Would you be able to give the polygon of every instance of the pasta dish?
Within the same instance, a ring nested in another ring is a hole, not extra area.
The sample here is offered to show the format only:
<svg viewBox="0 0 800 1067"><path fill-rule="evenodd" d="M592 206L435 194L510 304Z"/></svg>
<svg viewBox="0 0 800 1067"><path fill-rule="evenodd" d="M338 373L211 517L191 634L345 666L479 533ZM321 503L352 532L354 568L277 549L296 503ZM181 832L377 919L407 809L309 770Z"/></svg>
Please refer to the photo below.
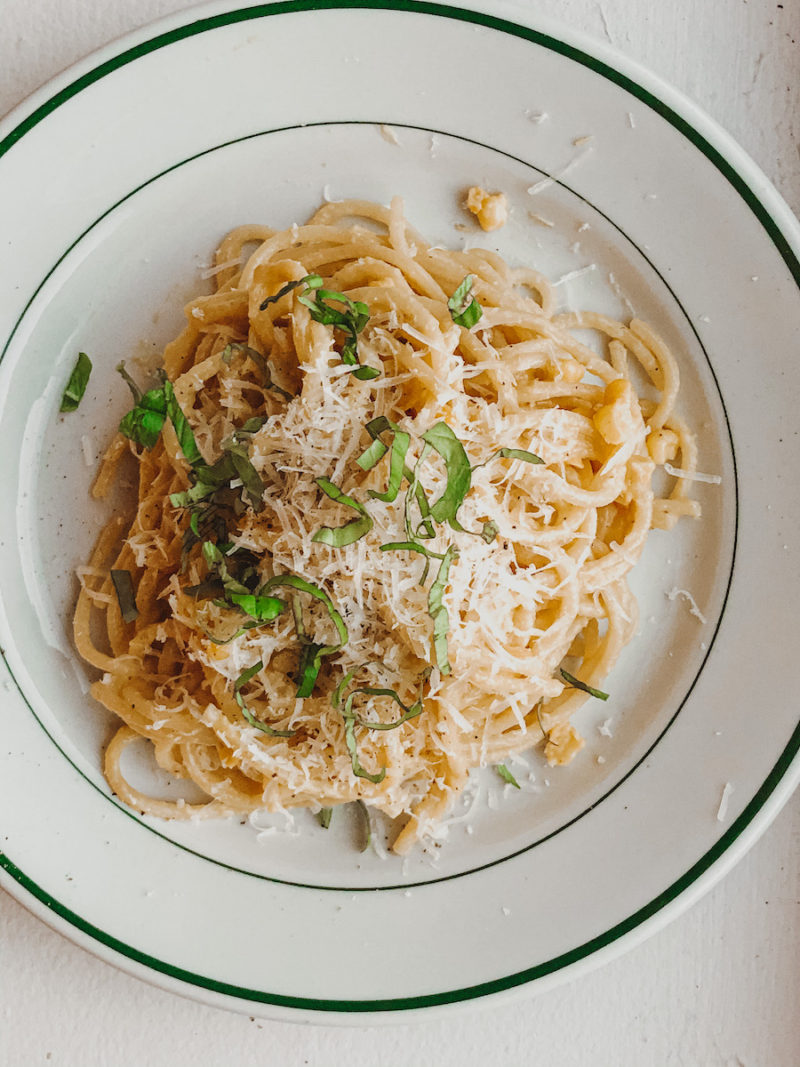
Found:
<svg viewBox="0 0 800 1067"><path fill-rule="evenodd" d="M134 400L104 458L93 492L102 499L134 456L139 484L133 513L111 519L84 568L74 622L77 650L99 673L91 694L122 720L104 756L111 789L129 806L161 818L191 818L306 807L327 819L335 806L358 800L396 821L392 848L400 854L425 838L450 809L474 767L497 766L514 782L503 760L540 744L549 764L567 764L583 745L574 716L584 701L607 698L600 686L636 628L636 604L626 582L652 528L670 529L680 517L700 513L686 491L696 464L694 439L674 411L679 382L677 362L654 330L637 318L626 324L592 312L557 312L555 290L538 271L513 267L487 250L451 251L431 246L406 223L400 199L387 208L363 200L324 204L304 225L277 231L256 224L232 230L217 250L213 294L197 296L187 307L185 330L165 349L160 379L146 390L121 366ZM121 753L140 737L151 741L158 766L201 787L207 802L168 801L144 795L123 775ZM680 477L662 476L666 492L656 493L653 474L677 462Z"/></svg>

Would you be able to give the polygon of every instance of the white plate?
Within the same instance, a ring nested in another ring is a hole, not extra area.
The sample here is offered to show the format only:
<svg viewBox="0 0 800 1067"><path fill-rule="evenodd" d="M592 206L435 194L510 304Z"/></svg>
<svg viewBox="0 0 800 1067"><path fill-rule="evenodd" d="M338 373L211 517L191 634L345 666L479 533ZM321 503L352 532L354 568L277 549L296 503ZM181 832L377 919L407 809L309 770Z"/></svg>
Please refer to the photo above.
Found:
<svg viewBox="0 0 800 1067"><path fill-rule="evenodd" d="M0 129L0 202L3 211L0 395L0 570L3 719L0 776L2 884L56 928L125 970L210 1003L279 1017L372 1022L550 985L633 944L691 902L739 858L786 799L800 772L792 655L800 637L800 502L796 397L800 395L798 226L767 181L737 147L689 102L612 51L554 26L523 26L478 12L403 2L371 6L299 1L288 6L199 8L129 37L68 72L13 114ZM83 454L98 455L127 401L113 368L120 358L162 346L180 327L182 307L223 232L245 220L284 224L303 219L323 196L405 197L409 218L436 243L462 244L460 193L473 182L507 191L513 211L499 233L465 235L560 278L563 302L651 320L680 353L683 413L699 429L701 470L723 476L721 485L698 485L704 519L652 537L633 583L641 604L641 630L608 681L614 700L582 718L590 744L570 769L548 771L537 755L520 773L529 789L519 794L484 774L483 804L438 847L403 862L353 851L347 819L327 834L301 815L294 833L260 834L248 825L174 826L140 818L110 797L99 768L108 720L85 696L86 676L71 648L67 625L75 578L102 515L86 497L92 473ZM79 412L58 417L59 396L79 348L92 353L96 367ZM527 190L548 173L560 178L531 195Z"/></svg>

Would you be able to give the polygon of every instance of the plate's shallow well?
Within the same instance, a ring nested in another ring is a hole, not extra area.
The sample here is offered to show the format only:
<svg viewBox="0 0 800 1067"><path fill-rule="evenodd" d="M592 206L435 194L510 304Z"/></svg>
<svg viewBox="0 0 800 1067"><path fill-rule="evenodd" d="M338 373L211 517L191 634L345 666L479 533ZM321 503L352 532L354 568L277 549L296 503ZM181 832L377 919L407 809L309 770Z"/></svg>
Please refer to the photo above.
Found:
<svg viewBox="0 0 800 1067"><path fill-rule="evenodd" d="M475 13L403 3L390 10L295 4L197 13L115 47L44 93L5 124L0 164L7 241L0 256L6 299L0 312L0 442L5 509L0 514L3 741L4 885L58 914L57 925L93 950L155 981L247 1011L355 1013L427 1008L552 979L637 937L711 882L767 821L796 778L796 715L786 700L790 665L782 651L797 638L798 546L788 540L800 517L800 492L788 476L798 460L792 403L800 376L787 357L800 323L792 250L797 229L776 196L745 158L684 101L606 53ZM698 430L701 469L722 481L697 486L704 519L652 537L632 583L640 603L640 631L608 681L612 702L581 717L587 748L569 769L548 770L538 756L511 765L524 788L518 793L484 771L442 841L407 860L354 851L347 819L326 834L311 817L171 826L130 813L109 796L99 766L109 721L86 695L87 678L70 645L68 622L75 577L104 513L87 500L92 468L127 402L114 368L120 358L148 358L180 329L183 301L204 287L203 271L224 231L247 220L280 226L303 220L322 198L363 197L385 202L399 192L416 227L440 245L482 244L558 278L562 304L650 320L680 354L683 414ZM460 209L465 187L476 183L506 191L513 211L504 230L484 236ZM96 368L78 413L57 415L61 390L79 349L92 353ZM59 177L43 200L26 207L35 176L55 158Z"/></svg>

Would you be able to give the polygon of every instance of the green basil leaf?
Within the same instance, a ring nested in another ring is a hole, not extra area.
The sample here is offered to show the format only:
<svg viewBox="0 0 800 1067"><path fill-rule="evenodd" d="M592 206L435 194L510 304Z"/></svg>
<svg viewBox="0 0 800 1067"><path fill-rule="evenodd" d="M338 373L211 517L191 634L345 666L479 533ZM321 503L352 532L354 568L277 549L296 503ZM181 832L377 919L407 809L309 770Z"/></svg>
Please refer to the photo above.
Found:
<svg viewBox="0 0 800 1067"><path fill-rule="evenodd" d="M210 572L218 577L222 583L224 592L229 599L231 595L249 596L251 592L246 586L231 576L228 569L225 557L218 547L209 541L204 541L202 545L202 551Z"/></svg>
<svg viewBox="0 0 800 1067"><path fill-rule="evenodd" d="M472 468L473 471L487 465L488 463L497 458L507 458L524 461L533 464L542 464L545 462L539 456L527 450L505 447L498 450L494 453L486 460Z"/></svg>
<svg viewBox="0 0 800 1067"><path fill-rule="evenodd" d="M403 542L398 542L386 543L380 546L380 551L407 551L416 552L427 558L418 583L421 587L427 579L432 558L443 560L445 555L432 551L425 546L415 541L407 541Z"/></svg>
<svg viewBox="0 0 800 1067"><path fill-rule="evenodd" d="M393 542L380 545L380 551L410 551L419 553L429 558L444 559L444 554L437 553L423 545L415 541L404 541L402 542Z"/></svg>
<svg viewBox="0 0 800 1067"><path fill-rule="evenodd" d="M166 416L166 400L163 387L146 391L133 409L126 414L120 422L119 427L120 432L135 443L150 449L155 445L160 435Z"/></svg>
<svg viewBox="0 0 800 1067"><path fill-rule="evenodd" d="M92 368L92 362L85 352L80 352L63 393L60 408L60 412L71 412L77 409L84 394L88 383Z"/></svg>
<svg viewBox="0 0 800 1067"><path fill-rule="evenodd" d="M238 352L251 359L258 369L261 375L264 387L277 393L288 401L294 399L293 395L278 385L273 381L270 367L265 356L257 350L243 343L231 342L224 349L221 357L224 362L229 365L234 354ZM275 298L270 298L260 306L262 310L273 299L277 299L285 293L281 291ZM302 283L298 282L291 285L293 287Z"/></svg>
<svg viewBox="0 0 800 1067"><path fill-rule="evenodd" d="M375 784L380 783L384 778L386 774L386 768L382 767L380 771L374 774L365 770L361 764L359 759L356 739L355 734L355 719L352 717L344 717L345 727L345 739L347 748L351 758L351 764L354 775L365 779Z"/></svg>
<svg viewBox="0 0 800 1067"><path fill-rule="evenodd" d="M170 494L170 502L175 508L189 507L202 501L213 495L221 487L217 484L199 480L188 490Z"/></svg>
<svg viewBox="0 0 800 1067"><path fill-rule="evenodd" d="M412 542L418 537L424 537L430 539L436 535L431 518L431 510L425 492L419 481L419 470L432 450L432 445L425 443L412 472L405 468L404 475L410 483L404 502L404 521L407 539ZM411 508L415 499L420 510L421 520L416 530L412 529L411 514Z"/></svg>
<svg viewBox="0 0 800 1067"><path fill-rule="evenodd" d="M240 636L248 631L261 625L259 621L254 620L238 628L228 636L223 638L204 627L195 623L196 628L215 645L220 646L227 645Z"/></svg>
<svg viewBox="0 0 800 1067"><path fill-rule="evenodd" d="M391 688L373 687L359 687L351 691L346 700L343 714L347 716L352 714L357 724L365 728L382 731L395 729L421 714L423 710L423 705L421 699L409 708L400 698L397 692ZM387 723L368 721L364 720L352 712L353 699L359 694L382 696L390 697L405 713L397 720Z"/></svg>
<svg viewBox="0 0 800 1067"><path fill-rule="evenodd" d="M120 363L116 366L116 370L121 376L128 386L133 396L134 404L138 404L142 397L142 391L126 369L124 361L120 361Z"/></svg>
<svg viewBox="0 0 800 1067"><path fill-rule="evenodd" d="M245 493L251 505L255 511L260 511L263 506L263 495L265 486L261 477L255 469L249 459L246 446L239 443L231 443L224 451L229 457L237 477L242 481Z"/></svg>
<svg viewBox="0 0 800 1067"><path fill-rule="evenodd" d="M311 696L322 664L322 657L338 649L331 650L330 646L325 646L312 642L303 643L298 670L298 686L296 694L297 698L304 699Z"/></svg>
<svg viewBox="0 0 800 1067"><path fill-rule="evenodd" d="M449 426L444 422L439 422L423 434L423 440L441 456L445 463L447 474L447 483L444 493L431 505L430 514L436 522L448 522L452 528L458 530L462 529L457 520L457 512L471 486L471 469L468 458L463 446Z"/></svg>
<svg viewBox="0 0 800 1067"><path fill-rule="evenodd" d="M443 601L443 595L447 583L450 566L458 556L457 550L452 546L448 546L441 563L436 577L429 591L428 600L428 612L433 620L433 627L434 647L437 665L443 676L451 674L451 667L448 660L447 637L449 626L449 616Z"/></svg>
<svg viewBox="0 0 800 1067"><path fill-rule="evenodd" d="M110 574L115 591L120 611L124 622L131 623L138 617L139 613L136 604L131 574L127 569L111 569Z"/></svg>
<svg viewBox="0 0 800 1067"><path fill-rule="evenodd" d="M472 274L467 274L448 301L448 308L454 323L468 329L474 326L480 319L482 315L482 308L472 296L472 289L474 280Z"/></svg>
<svg viewBox="0 0 800 1067"><path fill-rule="evenodd" d="M250 725L270 736L289 738L294 735L294 731L285 731L277 730L258 720L249 710L240 692L243 686L255 676L264 666L262 661L258 661L256 664L241 673L234 684L234 694L245 719Z"/></svg>
<svg viewBox="0 0 800 1067"><path fill-rule="evenodd" d="M166 412L172 423L183 455L187 462L192 466L204 461L198 447L192 430L184 414L179 405L171 382L164 380L163 389L166 405Z"/></svg>
<svg viewBox="0 0 800 1067"><path fill-rule="evenodd" d="M344 547L357 541L367 533L373 527L373 521L363 505L351 497L342 492L334 483L323 477L319 477L314 480L319 488L331 499L353 509L359 513L361 517L336 528L323 527L316 531L312 538L312 542L323 543L333 547Z"/></svg>
<svg viewBox="0 0 800 1067"><path fill-rule="evenodd" d="M483 525L480 535L484 541L488 544L492 543L496 538L498 531L498 526L492 519Z"/></svg>
<svg viewBox="0 0 800 1067"><path fill-rule="evenodd" d="M560 672L563 679L569 686L585 692L596 698L605 701L609 699L609 694L590 686L577 678L562 668Z"/></svg>
<svg viewBox="0 0 800 1067"><path fill-rule="evenodd" d="M262 670L264 666L263 662L259 660L257 663L241 672L234 685L234 691L237 692L257 674Z"/></svg>
<svg viewBox="0 0 800 1067"><path fill-rule="evenodd" d="M268 416L254 416L245 421L245 423L234 431L234 438L238 441L242 435L251 435L257 432L268 420Z"/></svg>
<svg viewBox="0 0 800 1067"><path fill-rule="evenodd" d="M381 370L360 364L357 347L357 337L369 322L369 308L365 303L353 300L343 293L326 290L318 284L308 287L314 290L312 297L307 291L297 298L308 309L313 320L324 325L329 325L344 332L347 338L341 350L340 357L345 365L354 367L353 376L361 380L369 380L381 375ZM330 301L344 305L344 310L331 305Z"/></svg>
<svg viewBox="0 0 800 1067"><path fill-rule="evenodd" d="M389 433L393 436L390 451L390 471L389 480L386 492L368 491L370 497L392 503L397 497L406 471L405 460L410 443L410 436L384 416L380 416L367 423L365 428L373 439L373 444L355 461L365 470L371 470L387 451L387 447L381 439L382 434Z"/></svg>
<svg viewBox="0 0 800 1067"><path fill-rule="evenodd" d="M285 574L272 577L259 589L259 595L263 595L273 588L282 587L289 587L308 594L319 600L325 605L337 631L341 643L336 646L336 650L345 646L349 638L349 634L341 616L326 593L322 589L310 582L296 575Z"/></svg>
<svg viewBox="0 0 800 1067"><path fill-rule="evenodd" d="M521 788L519 784L511 772L504 764L495 765L495 769L498 774L504 781L518 789Z"/></svg>
<svg viewBox="0 0 800 1067"><path fill-rule="evenodd" d="M342 708L342 698L359 668L349 671L342 678L331 696L330 701L333 708L341 711L345 727L345 737L354 774L375 783L382 781L386 772L386 767L374 775L367 772L360 763L355 732L356 725L373 730L386 730L395 729L423 712L422 689L419 698L412 706L406 705L392 688L363 686L356 688L349 693ZM389 723L377 723L365 720L358 716L353 709L353 701L358 694L390 697L403 710L403 715L398 719ZM422 680L429 676L427 671Z"/></svg>
<svg viewBox="0 0 800 1067"><path fill-rule="evenodd" d="M275 303L283 297L305 283L308 288L314 289L319 288L322 284L322 278L318 275L307 275L304 278L286 283L277 293L265 299L260 306L260 310L265 310L270 304Z"/></svg>
<svg viewBox="0 0 800 1067"><path fill-rule="evenodd" d="M346 645L349 639L349 634L341 616L326 593L321 588L296 575L286 574L273 576L258 590L259 595L264 595L274 588L287 587L310 595L324 604L339 636L339 643L334 645L322 645L309 640L306 635L302 619L302 611L297 598L292 598L292 607L298 637L302 646L298 675L298 684L297 697L302 698L310 696L321 668L323 658L334 654Z"/></svg>
<svg viewBox="0 0 800 1067"><path fill-rule="evenodd" d="M376 368L366 365L362 365L351 373L353 377L359 380L371 380L380 376L382 372Z"/></svg>
<svg viewBox="0 0 800 1067"><path fill-rule="evenodd" d="M544 462L539 456L527 450L512 448L501 448L497 454L501 457L525 461L534 464L543 464Z"/></svg>
<svg viewBox="0 0 800 1067"><path fill-rule="evenodd" d="M228 599L250 617L259 621L272 621L287 608L285 602L278 598L267 596L257 596L253 594L246 594L230 593Z"/></svg>
<svg viewBox="0 0 800 1067"><path fill-rule="evenodd" d="M363 801L359 799L354 802L362 817L362 823L364 834L363 844L359 850L363 853L369 849L371 842L371 827L369 815L367 807Z"/></svg>

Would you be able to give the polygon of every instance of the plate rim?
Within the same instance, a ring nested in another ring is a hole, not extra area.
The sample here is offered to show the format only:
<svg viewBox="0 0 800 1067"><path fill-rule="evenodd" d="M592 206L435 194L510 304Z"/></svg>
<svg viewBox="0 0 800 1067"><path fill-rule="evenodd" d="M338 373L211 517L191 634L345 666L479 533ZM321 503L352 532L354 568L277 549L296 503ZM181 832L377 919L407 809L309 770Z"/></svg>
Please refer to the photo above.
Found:
<svg viewBox="0 0 800 1067"><path fill-rule="evenodd" d="M646 68L589 35L503 3L493 3L491 15L473 7L422 0L281 0L269 3L242 3L232 8L219 1L188 8L134 30L95 51L35 91L0 121L0 160L23 136L70 99L111 72L169 44L225 26L271 16L318 10L390 11L442 17L478 25L542 46L605 77L661 115L708 159L739 195L765 231L800 288L800 227L785 201L755 163L730 135L684 94ZM184 993L209 1003L247 1011L257 1006L278 1008L283 1018L350 1022L394 1018L462 1007L476 999L533 991L588 970L643 940L692 904L726 874L770 824L800 779L800 721L774 766L742 812L721 837L686 872L650 902L603 933L557 957L513 974L462 989L418 996L352 1001L299 997L247 989L189 972L151 957L105 933L52 897L0 851L0 884L39 918L104 960L168 990Z"/></svg>

